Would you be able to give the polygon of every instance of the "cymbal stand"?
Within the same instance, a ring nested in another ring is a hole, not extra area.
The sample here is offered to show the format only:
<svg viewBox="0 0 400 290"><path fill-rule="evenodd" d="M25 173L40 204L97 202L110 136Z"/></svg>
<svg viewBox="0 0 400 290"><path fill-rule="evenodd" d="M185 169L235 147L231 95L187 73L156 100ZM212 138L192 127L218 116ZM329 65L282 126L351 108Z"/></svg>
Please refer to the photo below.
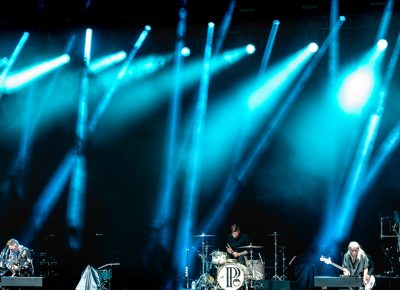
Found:
<svg viewBox="0 0 400 290"><path fill-rule="evenodd" d="M277 235L278 235L275 231L274 234L274 276L270 279L273 280L281 280L277 273L278 258L277 249Z"/></svg>
<svg viewBox="0 0 400 290"><path fill-rule="evenodd" d="M250 247L249 254L250 252L250 286L252 289L253 285L253 279L255 279L254 275L253 262L253 248ZM250 242L250 246L252 245Z"/></svg>
<svg viewBox="0 0 400 290"><path fill-rule="evenodd" d="M284 247L282 247L282 273L281 280L286 280L287 278L285 274L286 270L286 259L284 249Z"/></svg>
<svg viewBox="0 0 400 290"><path fill-rule="evenodd" d="M196 282L195 285L195 289L208 289L212 286L214 289L214 285L210 279L210 277L208 274L208 264L207 260L208 254L208 244L204 237L202 239L202 253L198 255L201 257L202 263L202 273L200 277Z"/></svg>

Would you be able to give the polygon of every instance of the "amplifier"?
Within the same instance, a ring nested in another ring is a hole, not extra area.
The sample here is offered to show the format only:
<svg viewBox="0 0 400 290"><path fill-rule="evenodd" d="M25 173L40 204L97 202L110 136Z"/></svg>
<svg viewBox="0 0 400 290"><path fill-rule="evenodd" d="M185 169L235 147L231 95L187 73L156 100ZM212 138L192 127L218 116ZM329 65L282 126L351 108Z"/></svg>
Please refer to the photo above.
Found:
<svg viewBox="0 0 400 290"><path fill-rule="evenodd" d="M2 286L6 286L10 287L14 286L19 287L42 287L43 285L43 277L1 277L1 281L0 285Z"/></svg>

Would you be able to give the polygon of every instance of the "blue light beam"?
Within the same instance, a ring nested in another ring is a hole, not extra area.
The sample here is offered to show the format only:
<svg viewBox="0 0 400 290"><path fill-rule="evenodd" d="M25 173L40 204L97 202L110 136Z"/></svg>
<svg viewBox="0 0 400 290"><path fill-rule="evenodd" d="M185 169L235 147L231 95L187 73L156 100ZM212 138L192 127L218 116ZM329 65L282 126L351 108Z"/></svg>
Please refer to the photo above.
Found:
<svg viewBox="0 0 400 290"><path fill-rule="evenodd" d="M126 59L127 55L128 54L124 51L120 51L103 57L92 61L89 66L89 71L92 73L97 74L107 69L112 66L121 62Z"/></svg>
<svg viewBox="0 0 400 290"><path fill-rule="evenodd" d="M205 232L210 232L214 229L219 226L218 222L230 206L235 199L234 194L239 183L245 181L257 158L266 148L269 143L271 137L277 129L301 91L312 74L313 71L339 31L344 21L337 21L335 26L331 31L318 51L313 57L293 89L291 91L285 101L276 113L271 122L262 135L260 139L245 159L229 177L223 190L220 195L220 199L216 206L204 220L200 228L203 228Z"/></svg>
<svg viewBox="0 0 400 290"><path fill-rule="evenodd" d="M214 29L214 24L209 22L208 27L202 74L200 82L199 92L194 117L194 125L192 133L191 159L187 169L187 174L185 182L185 189L181 213L178 226L178 232L175 246L174 255L175 256L174 263L178 269L184 269L185 265L185 252L181 250L184 249L189 248L190 244L191 234L193 231L193 226L197 212L197 205L199 189L198 184L200 166L201 146L203 138L203 132L207 107L211 59L212 53L212 45Z"/></svg>
<svg viewBox="0 0 400 290"><path fill-rule="evenodd" d="M47 220L50 213L53 209L55 205L62 193L63 188L64 189L70 175L73 166L75 161L74 153L71 150L65 157L58 168L53 175L49 182L44 189L39 198L35 203L32 210L32 214L29 220L30 221L28 225L23 232L23 239L21 240L27 241L27 246L35 239L37 233L42 229L43 225Z"/></svg>
<svg viewBox="0 0 400 290"><path fill-rule="evenodd" d="M272 50L278 30L280 24L280 20L274 20L271 29L266 46L264 52L261 64L259 71L259 74L262 75L265 71L268 65Z"/></svg>
<svg viewBox="0 0 400 290"><path fill-rule="evenodd" d="M169 248L171 243L172 231L171 222L172 214L177 209L173 207L173 193L176 185L177 163L177 138L179 131L179 125L181 117L182 83L182 70L183 62L181 52L185 45L184 40L186 32L187 11L185 5L179 9L179 19L176 32L175 54L174 61L174 79L171 98L169 105L169 110L167 128L165 159L163 166L162 178L158 196L158 201L154 215L153 225L160 230L160 236L153 237L152 243L159 243L165 248Z"/></svg>
<svg viewBox="0 0 400 290"><path fill-rule="evenodd" d="M21 87L25 85L31 81L48 73L60 67L61 66L70 62L70 56L67 54L65 54L60 56L32 67L10 76L6 78L4 82L4 86L6 90L11 91Z"/></svg>
<svg viewBox="0 0 400 290"><path fill-rule="evenodd" d="M89 133L91 133L95 131L97 123L99 119L104 112L108 106L121 80L125 77L129 67L132 61L140 48L147 37L151 28L150 26L146 25L144 30L141 33L139 37L135 43L133 48L130 52L121 69L118 73L116 80L114 83L105 94L96 108L91 119L90 119L88 127Z"/></svg>
<svg viewBox="0 0 400 290"><path fill-rule="evenodd" d="M30 34L28 32L24 32L21 38L11 56L9 60L5 63L5 67L3 70L1 75L0 76L0 89L2 88L8 74L12 67L16 61L23 47L27 41L29 37Z"/></svg>
<svg viewBox="0 0 400 290"><path fill-rule="evenodd" d="M85 64L81 81L81 83L76 130L75 166L73 168L72 177L69 194L66 217L68 227L73 230L68 237L71 248L78 251L81 247L81 236L84 226L84 222L85 210L84 206L86 183L86 161L83 152L85 144L87 131L88 107L88 97L89 81L88 72L90 63L91 55L92 30L87 28L86 32L84 53L83 58Z"/></svg>
<svg viewBox="0 0 400 290"><path fill-rule="evenodd" d="M214 51L214 55L218 55L220 52L223 46L224 40L225 42L226 35L229 29L235 9L237 0L231 0L229 4L228 8L224 16L217 34L216 35L215 47Z"/></svg>

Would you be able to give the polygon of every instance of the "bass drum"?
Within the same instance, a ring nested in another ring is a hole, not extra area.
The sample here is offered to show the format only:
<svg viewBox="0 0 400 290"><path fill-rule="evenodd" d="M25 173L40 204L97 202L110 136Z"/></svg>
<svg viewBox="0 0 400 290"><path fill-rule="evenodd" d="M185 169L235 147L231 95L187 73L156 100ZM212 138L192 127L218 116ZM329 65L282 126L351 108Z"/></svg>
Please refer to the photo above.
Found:
<svg viewBox="0 0 400 290"><path fill-rule="evenodd" d="M225 290L238 289L243 286L244 283L247 278L247 270L245 266L239 263L226 263L218 269L217 279L219 287Z"/></svg>

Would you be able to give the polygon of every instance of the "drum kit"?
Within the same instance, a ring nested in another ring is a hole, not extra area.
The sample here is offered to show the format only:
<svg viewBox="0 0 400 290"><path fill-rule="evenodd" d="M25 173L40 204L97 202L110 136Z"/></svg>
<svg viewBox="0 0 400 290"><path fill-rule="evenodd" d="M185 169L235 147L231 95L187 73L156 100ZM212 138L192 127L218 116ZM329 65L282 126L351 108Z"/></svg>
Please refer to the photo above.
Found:
<svg viewBox="0 0 400 290"><path fill-rule="evenodd" d="M228 255L225 251L215 250L209 254L209 248L213 247L208 244L207 238L216 236L203 233L192 237L197 238L201 238L201 252L198 253L202 263L201 273L200 277L192 282L191 289L213 289L236 290L245 287L245 289L252 288L256 289L257 285L265 278L265 263L262 258L260 252L255 260L255 252L264 247L251 244L239 248L248 250L249 258L246 257L245 264L239 263L237 259L229 259ZM274 238L274 274L270 280L286 280L287 278L285 274L286 270L285 261L285 246L278 246L278 237L283 236L276 232L267 235ZM281 267L282 276L278 276L278 257L282 258Z"/></svg>
<svg viewBox="0 0 400 290"><path fill-rule="evenodd" d="M255 282L260 281L264 279L264 262L259 254L260 259L254 259L254 251L264 247L251 244L240 247L242 249L247 249L249 253L249 257L246 261L245 265L238 262L238 259L228 259L228 256L226 252L218 250L213 251L208 255L209 247L207 239L209 237L214 237L215 235L203 234L192 236L195 238L202 238L200 256L202 263L202 268L200 277L192 282L192 289L214 289L235 290L244 287L247 289L255 284Z"/></svg>

